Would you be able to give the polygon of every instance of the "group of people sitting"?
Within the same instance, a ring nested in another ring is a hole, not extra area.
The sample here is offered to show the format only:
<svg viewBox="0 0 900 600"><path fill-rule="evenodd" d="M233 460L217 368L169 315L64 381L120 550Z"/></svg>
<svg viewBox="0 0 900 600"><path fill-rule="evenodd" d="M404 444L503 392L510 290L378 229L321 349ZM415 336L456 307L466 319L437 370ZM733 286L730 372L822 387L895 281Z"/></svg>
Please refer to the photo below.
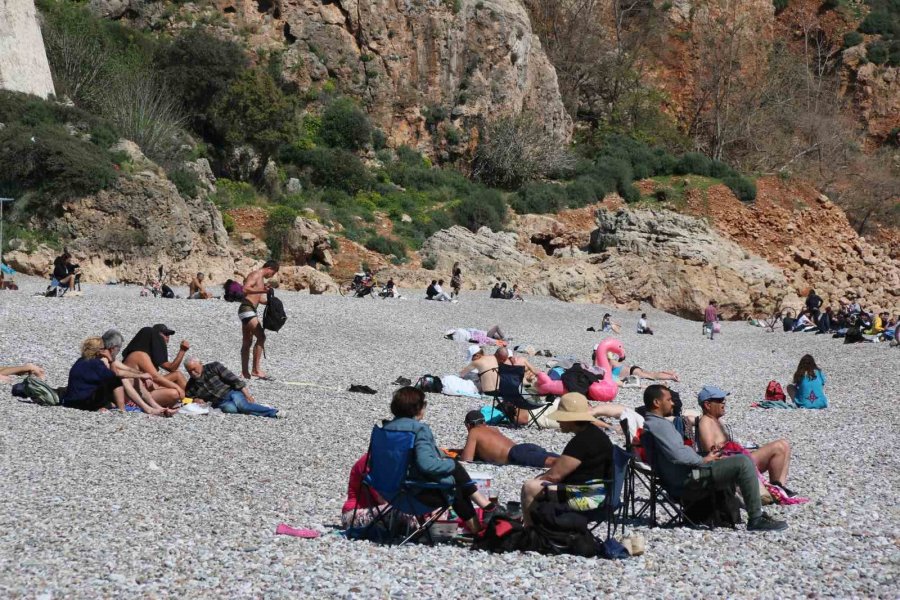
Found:
<svg viewBox="0 0 900 600"><path fill-rule="evenodd" d="M495 299L502 299L524 301L524 299L519 290L518 285L513 285L511 288L507 289L507 282L496 282L491 291L490 298Z"/></svg>
<svg viewBox="0 0 900 600"><path fill-rule="evenodd" d="M787 311L782 319L782 327L785 332L814 332L818 334L832 334L836 338L843 338L846 343L885 341L897 345L900 326L900 315L891 316L888 311L876 312L867 311L857 302L843 303L837 312L829 306L822 310L823 300L814 290L810 290L805 301L805 306L796 317L791 309Z"/></svg>
<svg viewBox="0 0 900 600"><path fill-rule="evenodd" d="M443 289L444 281L442 278L437 280L432 280L426 290L426 300L431 300L449 302L458 302L458 300L452 296Z"/></svg>
<svg viewBox="0 0 900 600"><path fill-rule="evenodd" d="M573 391L564 395L549 418L559 424L559 430L573 436L559 455L532 443L516 443L485 423L480 411L470 411L465 418L468 439L462 449L446 451L439 450L430 427L425 423L427 401L423 391L413 387L402 387L394 393L390 408L393 418L382 423L385 430L414 433L413 449L407 478L414 482L436 482L456 486L451 505L470 533L477 534L494 514L502 514L503 509L479 492L462 462L480 460L500 465L511 464L547 470L523 483L520 496L523 524L530 527L537 502L561 504L572 510L589 510L601 506L608 491L604 483L613 477L613 444L584 395ZM786 440L778 440L750 452L731 439L719 420L724 414L728 392L706 385L697 397L703 412L698 424L697 450L685 444L685 438L673 425L674 405L671 390L656 383L643 391L644 434L653 436L654 464L667 490L677 498L693 481L710 480L718 487L740 488L748 516L748 531L769 531L785 529L788 524L765 515L762 510L763 488L787 503L805 502L785 486L792 452ZM342 522L345 528L365 526L388 507L375 491L363 485L368 457L364 454L351 469L347 502L343 505ZM436 509L444 504L443 493L424 487L414 493L417 501ZM768 482L760 473L769 473Z"/></svg>
<svg viewBox="0 0 900 600"><path fill-rule="evenodd" d="M168 343L175 332L164 324L141 328L126 346L122 334L113 328L100 336L87 338L82 342L80 356L69 370L67 385L57 390L62 406L89 411L141 411L151 415L171 416L181 409L198 414L207 412L207 405L227 413L245 414L276 417L279 410L257 403L246 382L218 362L203 363L195 357L184 359L191 346L187 340L182 340L174 359L168 357ZM45 379L44 370L30 364L20 367L0 369L0 376L23 375ZM187 376L179 371L183 365Z"/></svg>

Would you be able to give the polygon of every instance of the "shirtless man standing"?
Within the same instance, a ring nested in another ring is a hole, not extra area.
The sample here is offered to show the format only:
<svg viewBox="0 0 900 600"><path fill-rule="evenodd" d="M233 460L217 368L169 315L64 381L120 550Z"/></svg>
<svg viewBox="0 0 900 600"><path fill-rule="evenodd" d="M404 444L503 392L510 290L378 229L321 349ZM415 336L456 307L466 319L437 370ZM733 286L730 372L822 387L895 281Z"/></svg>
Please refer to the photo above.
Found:
<svg viewBox="0 0 900 600"><path fill-rule="evenodd" d="M264 280L273 277L279 270L279 263L274 260L268 260L260 269L250 272L244 280L243 287L245 298L241 301L238 311L238 315L242 325L242 340L241 355L242 375L245 379L249 379L253 376L264 379L268 376L260 369L260 365L265 345L266 335L257 312L258 305L267 303L267 293L270 287L266 285ZM249 363L250 357L250 349L255 336L257 341L253 349L253 367L251 372Z"/></svg>
<svg viewBox="0 0 900 600"><path fill-rule="evenodd" d="M463 368L459 375L462 378L466 378L467 374L473 370L478 374L480 391L486 394L496 391L498 387L498 360L496 355L485 354L484 349L479 347L478 351L473 353L471 362Z"/></svg>
<svg viewBox="0 0 900 600"><path fill-rule="evenodd" d="M458 456L458 460L471 462L477 460L503 466L507 464L539 468L548 468L552 466L559 455L547 451L538 445L529 443L517 444L512 440L503 435L497 428L486 425L481 411L470 411L465 418L465 425L468 431L468 435L465 447L461 450Z"/></svg>

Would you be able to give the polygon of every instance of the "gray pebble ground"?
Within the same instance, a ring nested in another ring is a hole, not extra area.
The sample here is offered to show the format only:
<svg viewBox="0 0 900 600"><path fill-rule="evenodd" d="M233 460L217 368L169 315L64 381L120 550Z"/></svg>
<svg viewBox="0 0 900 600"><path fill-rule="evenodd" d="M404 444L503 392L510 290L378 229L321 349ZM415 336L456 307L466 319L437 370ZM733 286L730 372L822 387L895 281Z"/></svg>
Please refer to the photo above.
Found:
<svg viewBox="0 0 900 600"><path fill-rule="evenodd" d="M456 372L464 362L458 347L440 334L452 326L487 328L498 322L517 342L586 357L601 336L584 330L599 323L604 308L530 297L527 304L493 300L471 291L457 304L428 302L418 299L388 301L282 293L290 318L284 331L271 336L265 367L282 382L253 382L256 399L284 410L287 420L231 416L151 418L141 414L100 414L22 404L9 396L9 385L0 386L0 597L267 597L430 597L453 598L589 597L670 598L900 597L900 506L898 502L898 350L883 344L845 346L830 337L766 332L743 323L728 323L713 343L701 337L700 324L648 310L655 337L634 334L638 314L612 310L630 361L649 369L674 368L689 407L702 384L713 383L733 391L727 414L741 439L763 443L785 436L795 448L789 486L813 499L808 505L767 509L790 524L787 532L763 534L718 529L713 532L638 528L646 537L646 555L624 561L514 554L490 555L452 546L391 548L344 540L329 527L338 522L350 466L366 449L371 425L386 416L395 377ZM129 338L141 327L162 321L176 330L172 345L187 337L201 360L219 360L238 371L240 335L235 303L139 298L139 288L84 285L84 297L55 299L31 296L44 283L23 277L23 291L0 293L0 364L34 361L46 367L52 385L63 385L82 339L116 326ZM812 353L828 377L829 410L808 412L750 409L771 379L788 380L804 352ZM431 394L426 417L440 445L454 447L464 442L463 414L479 402ZM516 499L522 482L538 472L516 467L478 467L491 472L504 500ZM561 451L569 436L551 431L507 431L511 437ZM280 522L323 531L316 541L273 535ZM366 384L380 391L373 396L343 392L352 383ZM635 407L641 400L639 390L623 390L618 400ZM324 388L290 386L283 381L310 382Z"/></svg>

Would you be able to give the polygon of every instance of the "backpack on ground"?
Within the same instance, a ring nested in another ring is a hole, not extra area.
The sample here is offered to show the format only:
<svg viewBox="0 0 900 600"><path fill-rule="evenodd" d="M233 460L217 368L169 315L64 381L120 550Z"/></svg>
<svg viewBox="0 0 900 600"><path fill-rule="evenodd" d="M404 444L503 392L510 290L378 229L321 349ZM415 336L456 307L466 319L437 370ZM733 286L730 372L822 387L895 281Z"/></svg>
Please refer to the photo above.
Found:
<svg viewBox="0 0 900 600"><path fill-rule="evenodd" d="M173 290L167 285L163 284L161 287L161 294L162 298L172 299L175 298L175 294Z"/></svg>
<svg viewBox="0 0 900 600"><path fill-rule="evenodd" d="M223 299L228 302L239 302L245 299L245 297L242 284L231 279L229 279L223 284L224 294Z"/></svg>
<svg viewBox="0 0 900 600"><path fill-rule="evenodd" d="M473 549L499 553L518 551L527 551L532 549L532 536L530 531L524 527L521 521L513 520L503 516L497 516L490 520L487 526L476 538L472 545Z"/></svg>
<svg viewBox="0 0 900 600"><path fill-rule="evenodd" d="M692 481L686 485L681 500L685 515L690 521L698 525L704 525L714 527L726 527L735 528L740 522L740 503L733 489L709 487Z"/></svg>
<svg viewBox="0 0 900 600"><path fill-rule="evenodd" d="M771 380L766 387L764 399L768 401L785 401L787 397L779 381Z"/></svg>
<svg viewBox="0 0 900 600"><path fill-rule="evenodd" d="M589 386L600 380L599 376L584 369L580 363L575 363L561 375L561 380L567 392L577 392L587 396Z"/></svg>
<svg viewBox="0 0 900 600"><path fill-rule="evenodd" d="M276 332L283 327L287 320L287 316L283 304L280 299L276 298L273 290L269 289L267 296L267 302L263 317L263 329L270 330Z"/></svg>
<svg viewBox="0 0 900 600"><path fill-rule="evenodd" d="M587 518L565 505L542 501L537 503L532 512L533 520L531 550L550 555L571 554L586 557L595 557L598 553L598 547L597 542L589 530Z"/></svg>
<svg viewBox="0 0 900 600"><path fill-rule="evenodd" d="M35 404L43 406L56 406L60 405L60 398L56 391L43 381L29 374L21 383L16 385L21 385L21 395L29 399Z"/></svg>
<svg viewBox="0 0 900 600"><path fill-rule="evenodd" d="M441 393L443 389L443 384L440 379L441 378L431 375L424 375L418 379L414 387L424 392Z"/></svg>

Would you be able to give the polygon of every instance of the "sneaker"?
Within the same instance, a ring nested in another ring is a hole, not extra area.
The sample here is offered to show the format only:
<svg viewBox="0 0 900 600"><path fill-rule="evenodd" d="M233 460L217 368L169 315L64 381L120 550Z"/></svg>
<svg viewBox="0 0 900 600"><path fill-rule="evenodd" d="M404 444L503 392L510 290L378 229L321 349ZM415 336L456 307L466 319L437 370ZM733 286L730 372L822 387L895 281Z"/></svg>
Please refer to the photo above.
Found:
<svg viewBox="0 0 900 600"><path fill-rule="evenodd" d="M788 526L787 522L777 520L764 513L759 517L748 521L747 528L748 531L778 531L786 529Z"/></svg>

